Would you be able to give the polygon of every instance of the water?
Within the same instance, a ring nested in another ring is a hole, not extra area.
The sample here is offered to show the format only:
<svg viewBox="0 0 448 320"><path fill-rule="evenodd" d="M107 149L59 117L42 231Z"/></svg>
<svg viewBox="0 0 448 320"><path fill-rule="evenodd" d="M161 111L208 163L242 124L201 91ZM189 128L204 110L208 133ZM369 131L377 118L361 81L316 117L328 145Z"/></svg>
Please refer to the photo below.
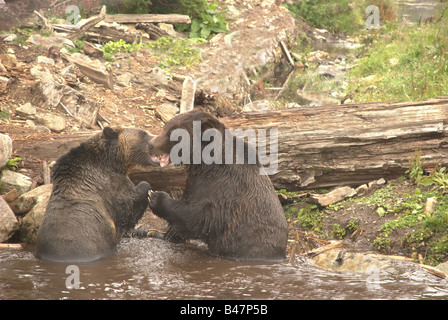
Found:
<svg viewBox="0 0 448 320"><path fill-rule="evenodd" d="M318 60L319 66L314 65L316 60L310 64L312 68L306 69L300 69L293 71L292 81L289 81L281 96L288 102L292 102L293 107L306 106L336 105L345 100L345 87L347 84L347 70L353 67L356 63L355 54L357 49L363 46L357 40L344 36L332 36L327 32L318 32L314 35L325 38L325 41L315 41L312 45L312 49L313 53L320 51L327 55ZM432 19L438 19L442 11L442 3L437 1L400 0L396 2L395 12L397 22L405 21L408 24L423 23ZM287 77L291 71L287 68L279 78L270 81L278 87L283 86Z"/></svg>
<svg viewBox="0 0 448 320"><path fill-rule="evenodd" d="M440 9L442 4L438 1L429 1L407 0L398 0L397 3L397 16L405 19L411 22L416 22L423 21L428 18L432 16L440 14L441 10Z"/></svg>
<svg viewBox="0 0 448 320"><path fill-rule="evenodd" d="M67 268L69 264L44 261L35 259L32 246L26 247L22 250L4 249L0 251L0 299L162 299L232 299L236 300L265 299L442 299L448 299L448 282L430 274L410 263L396 263L392 271L367 274L363 273L340 273L328 271L317 267L308 261L296 261L295 266L288 262L269 263L237 262L208 256L203 245L193 244L174 244L158 239L124 239L115 255L99 261L75 265L79 268L79 288L76 290L76 282L72 281L73 275Z"/></svg>
<svg viewBox="0 0 448 320"><path fill-rule="evenodd" d="M286 261L279 263L253 263L232 261L210 257L206 252L205 247L197 244L174 244L161 240L150 238L146 239L124 239L120 245L116 254L99 261L75 265L79 270L79 287L72 279L73 274L67 271L68 264L43 261L34 258L34 246L26 246L23 250L7 249L0 249L0 299L149 299L168 300L175 299L283 299L336 299L340 300L353 299L439 299L448 300L448 282L430 274L409 262L394 262L391 270L374 273L338 273L316 267L312 262L297 260L294 265ZM409 20L418 21L432 15L435 9L435 2L409 1L399 1L399 16L409 16Z"/></svg>

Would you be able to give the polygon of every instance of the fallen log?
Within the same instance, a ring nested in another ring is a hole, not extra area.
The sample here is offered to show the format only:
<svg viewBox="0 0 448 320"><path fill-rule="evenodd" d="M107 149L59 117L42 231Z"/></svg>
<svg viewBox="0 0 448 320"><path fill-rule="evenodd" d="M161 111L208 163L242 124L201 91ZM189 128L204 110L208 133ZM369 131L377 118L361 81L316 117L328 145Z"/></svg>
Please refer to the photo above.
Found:
<svg viewBox="0 0 448 320"><path fill-rule="evenodd" d="M191 20L188 15L172 14L115 14L111 15L106 15L104 21L110 23L115 22L124 24L131 23L176 23L191 24Z"/></svg>
<svg viewBox="0 0 448 320"><path fill-rule="evenodd" d="M74 33L68 35L69 40L75 40L83 37L86 32L93 27L98 23L104 19L106 15L106 6L103 5L102 7L99 15L90 18L83 24L78 28L76 29Z"/></svg>
<svg viewBox="0 0 448 320"><path fill-rule="evenodd" d="M446 166L448 163L448 96L424 101L395 103L378 103L305 107L293 109L243 113L220 119L228 128L257 129L278 129L278 172L270 177L276 189L299 190L333 187L338 186L358 186L381 178L390 179L402 176L409 167L409 159L420 149L425 167ZM153 167L132 173L131 178L136 182L147 179L155 189L172 190L185 186L185 168L170 165L164 168Z"/></svg>
<svg viewBox="0 0 448 320"><path fill-rule="evenodd" d="M409 161L419 149L425 167L430 168L440 165L448 166L448 96L424 101L395 103L378 103L305 107L292 109L243 113L220 119L230 129L278 129L278 172L270 177L276 189L305 190L338 186L358 186L380 178L391 179L404 175L409 166ZM154 189L168 191L181 189L185 184L186 175L184 166L170 165L164 168L155 166L131 173L131 179L136 183L143 180L149 181ZM89 136L62 137L57 139L35 143L27 149L17 150L20 156L34 157L51 162Z"/></svg>

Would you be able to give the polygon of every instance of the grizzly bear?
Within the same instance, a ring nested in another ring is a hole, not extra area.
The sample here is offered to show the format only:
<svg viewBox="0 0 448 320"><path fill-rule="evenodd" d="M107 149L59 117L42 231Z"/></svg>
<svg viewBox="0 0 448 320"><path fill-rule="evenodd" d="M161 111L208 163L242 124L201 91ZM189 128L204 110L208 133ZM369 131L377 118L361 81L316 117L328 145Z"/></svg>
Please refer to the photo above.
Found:
<svg viewBox="0 0 448 320"><path fill-rule="evenodd" d="M113 253L122 235L134 227L148 206L148 192L151 188L148 182L142 181L136 187L129 178L128 174L132 168L153 165L150 159L149 149L151 139L146 131L134 128L116 128L106 127L102 131L60 157L56 162L52 170L52 180L53 186L51 195L42 224L38 232L35 256L41 259L64 262L87 262L97 260Z"/></svg>
<svg viewBox="0 0 448 320"><path fill-rule="evenodd" d="M174 200L165 191L149 192L150 207L155 214L169 222L170 229L167 235L171 240L181 241L189 239L199 239L206 243L210 254L214 256L237 260L281 260L285 258L288 233L288 227L282 207L268 176L260 174L261 165L257 155L256 161L242 163L225 161L226 146L224 140L216 137L229 137L235 142L240 139L229 133L225 126L218 119L203 111L195 110L178 115L166 123L161 134L151 140L150 152L153 161L165 167L171 160L178 158L181 151L182 164L187 166L187 180L183 195L181 200ZM198 133L209 136L211 132L219 147L212 152L216 161L204 159L198 162L199 156L211 146L201 138L193 137ZM244 156L248 156L251 146L244 141ZM233 160L237 157L236 143L233 143ZM179 143L176 137L182 137L182 143L185 148L179 148ZM200 150L193 145L200 143Z"/></svg>

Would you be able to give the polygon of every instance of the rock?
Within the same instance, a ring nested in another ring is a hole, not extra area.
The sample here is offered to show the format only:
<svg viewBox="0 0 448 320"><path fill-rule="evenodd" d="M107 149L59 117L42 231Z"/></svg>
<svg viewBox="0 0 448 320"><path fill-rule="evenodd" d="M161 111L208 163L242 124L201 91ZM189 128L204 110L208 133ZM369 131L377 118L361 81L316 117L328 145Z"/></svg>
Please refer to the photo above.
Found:
<svg viewBox="0 0 448 320"><path fill-rule="evenodd" d="M195 93L196 89L196 84L194 80L190 77L186 77L184 81L183 80L182 94L180 102L180 113L182 113L193 110L194 106Z"/></svg>
<svg viewBox="0 0 448 320"><path fill-rule="evenodd" d="M272 101L266 100L257 100L244 105L244 106L242 110L244 112L256 111L271 110L275 109L275 105Z"/></svg>
<svg viewBox="0 0 448 320"><path fill-rule="evenodd" d="M102 58L103 56L103 51L99 48L95 46L95 45L91 43L86 41L84 44L83 50L85 54L93 58L97 58L95 59Z"/></svg>
<svg viewBox="0 0 448 320"><path fill-rule="evenodd" d="M0 61L3 65L5 67L9 69L12 68L16 67L17 63L17 59L15 55L6 53L7 54L0 54Z"/></svg>
<svg viewBox="0 0 448 320"><path fill-rule="evenodd" d="M1 170L5 166L12 155L12 141L10 137L8 135L0 134L0 168Z"/></svg>
<svg viewBox="0 0 448 320"><path fill-rule="evenodd" d="M47 64L54 65L55 63L53 59L45 56L38 56L37 59L37 63L40 64Z"/></svg>
<svg viewBox="0 0 448 320"><path fill-rule="evenodd" d="M321 206L327 206L333 204L342 200L348 197L355 195L356 193L355 189L347 186L343 187L337 188L330 192L326 194L315 194L311 195L310 199L312 202Z"/></svg>
<svg viewBox="0 0 448 320"><path fill-rule="evenodd" d="M161 85L166 85L172 80L169 76L166 71L163 70L158 67L154 67L149 73L145 79L141 79L140 81L152 86Z"/></svg>
<svg viewBox="0 0 448 320"><path fill-rule="evenodd" d="M63 104L73 117L83 122L89 127L95 127L100 105L97 103L89 99L79 92L68 86L58 82L53 77L49 72L43 71L36 67L33 67L30 71L36 78L38 80L34 89L35 94L34 95L31 102L34 106L38 106L46 109L51 108L62 108L59 104ZM61 131L65 126L65 120L64 120L57 116L53 118L44 114L38 115L36 117L53 131Z"/></svg>
<svg viewBox="0 0 448 320"><path fill-rule="evenodd" d="M15 188L7 193L1 196L8 204L11 204L18 199L19 196L17 191Z"/></svg>
<svg viewBox="0 0 448 320"><path fill-rule="evenodd" d="M338 73L337 68L333 65L319 65L319 67L317 69L318 75L322 77L333 78L335 78L336 77Z"/></svg>
<svg viewBox="0 0 448 320"><path fill-rule="evenodd" d="M65 36L60 34L54 33L50 36L46 37L39 35L41 34L34 33L25 41L48 49L51 47L61 47L68 46L74 48L76 48L75 47L74 43Z"/></svg>
<svg viewBox="0 0 448 320"><path fill-rule="evenodd" d="M7 73L7 69L5 67L1 62L1 59L0 62L0 73L5 73L6 74Z"/></svg>
<svg viewBox="0 0 448 320"><path fill-rule="evenodd" d="M32 244L36 242L38 231L42 223L50 197L45 197L33 207L29 213L23 218L19 236L20 236L20 241Z"/></svg>
<svg viewBox="0 0 448 320"><path fill-rule="evenodd" d="M381 179L369 182L368 185L369 189L370 188L376 185L384 185L386 182L384 178L381 178Z"/></svg>
<svg viewBox="0 0 448 320"><path fill-rule="evenodd" d="M238 14L237 18L229 23L230 32L226 34L221 33L213 37L207 45L207 50L203 52L202 61L198 67L194 77L197 83L197 90L213 94L217 94L223 98L232 101L242 101L250 91L250 85L245 86L247 78L247 69L253 69L260 70L264 67L279 63L283 56L283 52L279 44L282 40L287 45L294 43L297 35L297 28L294 18L285 8L279 7L265 8L257 6Z"/></svg>
<svg viewBox="0 0 448 320"><path fill-rule="evenodd" d="M429 215L433 213L438 202L436 197L429 197L431 198L427 198L424 211L424 214Z"/></svg>
<svg viewBox="0 0 448 320"><path fill-rule="evenodd" d="M16 40L17 39L17 35L15 34L5 34L1 35L1 37L4 42L12 42Z"/></svg>
<svg viewBox="0 0 448 320"><path fill-rule="evenodd" d="M9 78L1 76L0 77L0 92L1 92L5 91L9 83ZM1 69L0 71L1 73Z"/></svg>
<svg viewBox="0 0 448 320"><path fill-rule="evenodd" d="M362 195L366 193L369 189L369 187L365 184L364 184L360 186L355 189L355 190L357 194L358 195Z"/></svg>
<svg viewBox="0 0 448 320"><path fill-rule="evenodd" d="M131 82L134 77L135 76L131 73L127 72L116 77L117 83L122 86L126 87L130 87L131 86Z"/></svg>
<svg viewBox="0 0 448 320"><path fill-rule="evenodd" d="M437 265L435 268L440 271L448 275L448 261Z"/></svg>
<svg viewBox="0 0 448 320"><path fill-rule="evenodd" d="M22 105L20 105L20 106L16 108L16 115L24 119L34 119L36 118L37 110L29 102Z"/></svg>
<svg viewBox="0 0 448 320"><path fill-rule="evenodd" d="M161 98L165 98L167 95L167 91L163 89L159 89L157 93L156 92L156 97Z"/></svg>
<svg viewBox="0 0 448 320"><path fill-rule="evenodd" d="M6 241L12 237L14 233L18 231L20 227L19 223L16 218L13 212L6 201L0 196L0 243Z"/></svg>
<svg viewBox="0 0 448 320"><path fill-rule="evenodd" d="M59 132L63 131L66 127L66 123L65 119L61 116L56 115L49 113L38 113L37 116L37 120L52 131Z"/></svg>
<svg viewBox="0 0 448 320"><path fill-rule="evenodd" d="M29 191L32 185L32 181L29 177L19 173L9 170L3 170L1 174L0 182L1 186L0 190L0 194L4 194L12 190L12 189L16 189L19 195L21 195Z"/></svg>
<svg viewBox="0 0 448 320"><path fill-rule="evenodd" d="M339 272L353 272L366 273L373 269L379 271L384 271L391 270L392 266L391 262L389 260L376 258L362 253L352 252L339 249L334 249L323 252L312 258L313 262L317 265L328 270Z"/></svg>
<svg viewBox="0 0 448 320"><path fill-rule="evenodd" d="M169 103L165 103L161 105L156 107L155 109L156 113L164 123L168 122L171 119L176 115L179 110L175 105Z"/></svg>
<svg viewBox="0 0 448 320"><path fill-rule="evenodd" d="M50 197L52 189L52 184L46 184L33 189L19 196L19 197L12 205L12 210L17 214L22 214L28 212L38 203L42 201L46 198Z"/></svg>
<svg viewBox="0 0 448 320"><path fill-rule="evenodd" d="M174 30L174 26L171 24L163 23L159 23L158 26L161 30L165 31L169 36L174 38L179 37L180 34Z"/></svg>

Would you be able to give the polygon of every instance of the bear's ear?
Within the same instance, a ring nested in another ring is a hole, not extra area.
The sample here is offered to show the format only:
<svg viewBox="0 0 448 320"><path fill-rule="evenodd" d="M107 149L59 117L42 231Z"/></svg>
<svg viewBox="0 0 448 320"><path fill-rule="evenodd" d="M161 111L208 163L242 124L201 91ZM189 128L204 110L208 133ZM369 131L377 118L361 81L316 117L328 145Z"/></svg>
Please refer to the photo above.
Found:
<svg viewBox="0 0 448 320"><path fill-rule="evenodd" d="M109 127L105 127L103 130L103 133L105 137L110 138L117 138L118 136L118 132L113 129L114 128Z"/></svg>
<svg viewBox="0 0 448 320"><path fill-rule="evenodd" d="M208 129L217 129L217 130L221 129L222 125L217 118L207 118L207 119L202 121L201 124L201 131L203 132Z"/></svg>

